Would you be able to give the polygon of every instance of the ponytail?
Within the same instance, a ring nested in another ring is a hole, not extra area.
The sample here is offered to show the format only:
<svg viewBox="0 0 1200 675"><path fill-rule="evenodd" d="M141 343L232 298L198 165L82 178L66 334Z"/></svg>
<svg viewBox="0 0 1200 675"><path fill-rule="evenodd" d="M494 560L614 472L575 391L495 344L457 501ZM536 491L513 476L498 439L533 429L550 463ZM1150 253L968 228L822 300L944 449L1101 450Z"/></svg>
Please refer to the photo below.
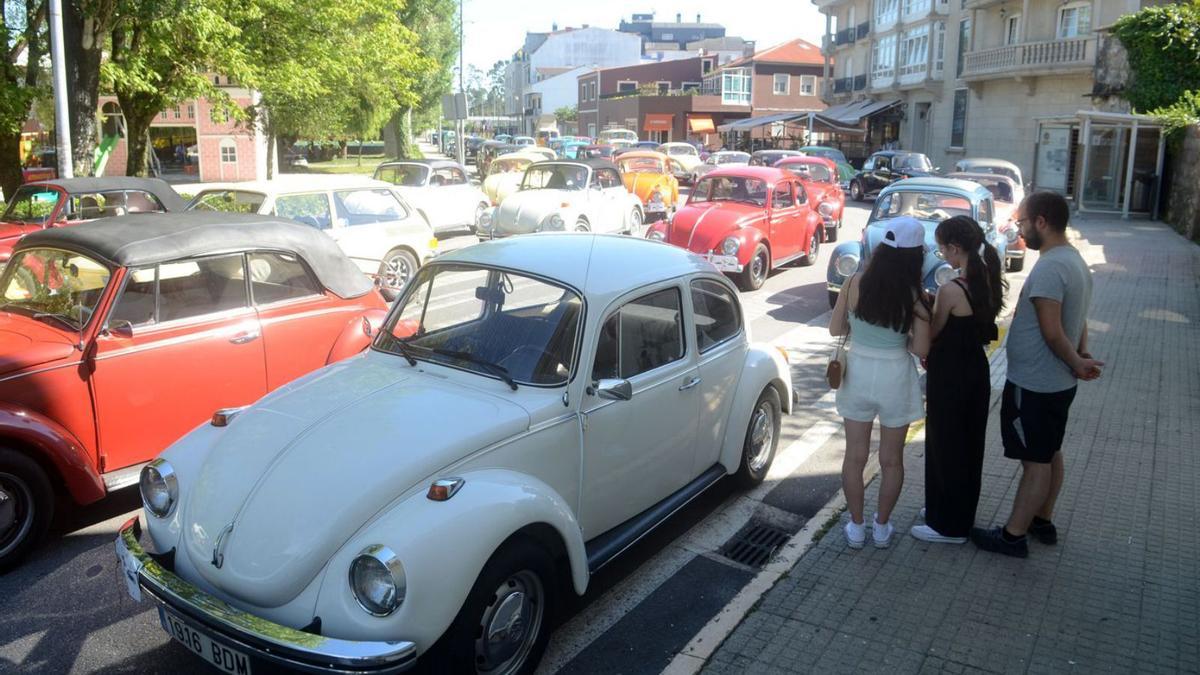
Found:
<svg viewBox="0 0 1200 675"><path fill-rule="evenodd" d="M993 324L1004 306L1004 294L1008 285L1003 277L1003 262L994 246L986 241L983 231L976 221L967 215L949 218L938 225L935 235L938 241L945 245L954 244L967 253L968 260L966 276L973 312L981 324Z"/></svg>

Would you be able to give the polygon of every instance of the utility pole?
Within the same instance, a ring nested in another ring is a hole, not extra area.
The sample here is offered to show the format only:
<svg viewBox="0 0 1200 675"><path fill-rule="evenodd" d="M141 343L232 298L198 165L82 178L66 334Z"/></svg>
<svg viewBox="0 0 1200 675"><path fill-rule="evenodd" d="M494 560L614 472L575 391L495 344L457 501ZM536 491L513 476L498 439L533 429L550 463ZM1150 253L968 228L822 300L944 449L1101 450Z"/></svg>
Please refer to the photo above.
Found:
<svg viewBox="0 0 1200 675"><path fill-rule="evenodd" d="M459 36L460 40L459 57L459 93L465 97L464 79L465 63L463 56L463 38L464 32L463 27L465 22L464 5L464 0L459 0L460 16ZM461 164L465 165L465 120L461 119L456 122L457 135L456 146L457 161Z"/></svg>
<svg viewBox="0 0 1200 675"><path fill-rule="evenodd" d="M58 178L73 178L73 156L71 142L67 99L65 65L65 54L62 21L62 0L50 0L49 7L52 77L57 145ZM31 63L28 67L37 67Z"/></svg>

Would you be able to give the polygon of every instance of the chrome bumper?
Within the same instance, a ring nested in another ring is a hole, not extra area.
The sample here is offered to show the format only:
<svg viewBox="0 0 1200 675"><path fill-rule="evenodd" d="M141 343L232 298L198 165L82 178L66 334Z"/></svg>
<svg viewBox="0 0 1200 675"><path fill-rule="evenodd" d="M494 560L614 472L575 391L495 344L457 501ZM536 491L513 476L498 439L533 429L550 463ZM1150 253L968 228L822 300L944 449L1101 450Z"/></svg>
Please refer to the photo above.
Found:
<svg viewBox="0 0 1200 675"><path fill-rule="evenodd" d="M233 607L195 587L164 568L140 546L140 524L137 516L125 523L120 530L116 546L125 549L140 565L135 572L137 585L155 603L196 624L214 640L242 652L254 660L265 662L273 666L314 673L346 673L387 674L403 672L415 665L417 657L415 643L407 641L389 642L341 640L310 633L272 622Z"/></svg>

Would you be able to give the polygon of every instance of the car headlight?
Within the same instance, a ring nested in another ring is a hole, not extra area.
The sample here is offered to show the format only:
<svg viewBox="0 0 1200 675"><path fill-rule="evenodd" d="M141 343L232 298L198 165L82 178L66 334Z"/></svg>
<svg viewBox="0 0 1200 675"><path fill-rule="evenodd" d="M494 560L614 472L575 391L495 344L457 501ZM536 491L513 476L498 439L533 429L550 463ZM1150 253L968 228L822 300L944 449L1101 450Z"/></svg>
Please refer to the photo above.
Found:
<svg viewBox="0 0 1200 675"><path fill-rule="evenodd" d="M478 225L478 229L485 230L489 230L492 228L494 220L494 214L493 210L485 210L480 216Z"/></svg>
<svg viewBox="0 0 1200 675"><path fill-rule="evenodd" d="M406 592L406 579L404 569L396 555L387 547L380 545L373 545L364 549L351 563L349 573L349 583L356 600L363 609L374 616L387 616L397 609L403 602Z"/></svg>
<svg viewBox="0 0 1200 675"><path fill-rule="evenodd" d="M821 215L825 217L832 218L833 214L835 210L835 205L829 202L821 202L818 207L818 211Z"/></svg>
<svg viewBox="0 0 1200 675"><path fill-rule="evenodd" d="M721 243L721 250L724 255L729 256L735 256L740 248L740 241L735 237L731 236L724 239Z"/></svg>
<svg viewBox="0 0 1200 675"><path fill-rule="evenodd" d="M958 276L958 272L952 267L948 265L944 265L935 270L934 277L935 284L939 287L951 281Z"/></svg>
<svg viewBox="0 0 1200 675"><path fill-rule="evenodd" d="M854 274L858 270L860 261L859 256L852 254L842 254L835 260L835 269L840 276L844 277L848 277Z"/></svg>
<svg viewBox="0 0 1200 675"><path fill-rule="evenodd" d="M565 227L565 223L561 215L554 213L544 219L540 225L538 230L547 231L562 231Z"/></svg>
<svg viewBox="0 0 1200 675"><path fill-rule="evenodd" d="M665 233L661 230L655 229L651 229L647 234L647 238L653 241L657 241L661 242L665 241Z"/></svg>
<svg viewBox="0 0 1200 675"><path fill-rule="evenodd" d="M178 485L176 475L171 464L167 460L160 458L152 461L143 468L140 475L139 487L143 503L147 511L160 518L165 518L169 516L178 498Z"/></svg>
<svg viewBox="0 0 1200 675"><path fill-rule="evenodd" d="M1005 226L1001 231L1009 244L1013 244L1017 242L1020 234L1018 228L1010 223L1011 224ZM0 271L1 273L3 268L0 264Z"/></svg>

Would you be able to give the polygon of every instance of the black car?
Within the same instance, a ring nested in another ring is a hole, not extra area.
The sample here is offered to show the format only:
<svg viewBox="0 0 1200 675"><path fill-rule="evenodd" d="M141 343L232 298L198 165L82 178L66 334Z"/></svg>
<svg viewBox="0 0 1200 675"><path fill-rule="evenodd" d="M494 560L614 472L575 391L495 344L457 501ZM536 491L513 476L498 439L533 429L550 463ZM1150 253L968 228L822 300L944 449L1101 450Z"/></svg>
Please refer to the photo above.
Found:
<svg viewBox="0 0 1200 675"><path fill-rule="evenodd" d="M779 161L788 157L799 157L804 156L803 152L796 150L767 149L755 151L751 155L749 165L754 166L763 166L772 167Z"/></svg>
<svg viewBox="0 0 1200 675"><path fill-rule="evenodd" d="M928 157L921 153L897 150L875 152L864 162L863 166L850 181L849 190L850 198L855 201L861 201L875 196L885 187L897 181L907 178L937 176L940 170L932 165Z"/></svg>

